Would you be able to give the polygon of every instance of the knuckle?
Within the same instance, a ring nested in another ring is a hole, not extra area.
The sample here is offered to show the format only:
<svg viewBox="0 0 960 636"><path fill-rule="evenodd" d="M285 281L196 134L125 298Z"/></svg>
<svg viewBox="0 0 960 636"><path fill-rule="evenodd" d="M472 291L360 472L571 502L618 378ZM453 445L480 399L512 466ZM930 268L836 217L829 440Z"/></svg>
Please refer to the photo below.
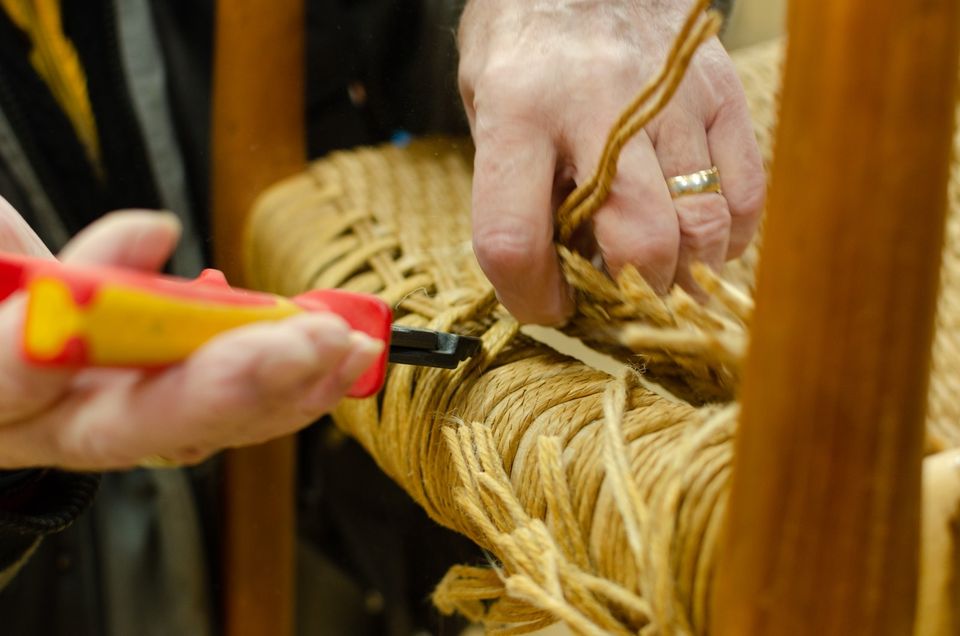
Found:
<svg viewBox="0 0 960 636"><path fill-rule="evenodd" d="M634 265L646 272L672 272L678 257L678 242L675 231L657 231L655 227L643 233L622 234L613 239L598 240L606 264L612 273L616 273L629 263Z"/></svg>
<svg viewBox="0 0 960 636"><path fill-rule="evenodd" d="M462 76L462 82L473 87L476 105L504 110L523 110L534 101L540 91L537 85L537 74L529 72L528 64L524 64L521 60L512 58L499 58L487 62L481 69L465 69L467 74Z"/></svg>
<svg viewBox="0 0 960 636"><path fill-rule="evenodd" d="M502 221L495 224L478 227L474 232L473 241L474 250L478 261L484 272L493 279L498 279L502 276L542 269L539 254L543 253L541 241L531 233L530 228L523 223Z"/></svg>
<svg viewBox="0 0 960 636"><path fill-rule="evenodd" d="M744 89L738 73L731 59L721 45L714 50L702 49L698 55L696 68L700 87L708 93L715 104L721 108L734 106L740 108L743 104L743 97Z"/></svg>
<svg viewBox="0 0 960 636"><path fill-rule="evenodd" d="M481 59L471 57L461 61L458 71L459 86L472 88L478 108L521 114L539 112L543 104L558 104L560 100L568 101L571 87L577 87L580 92L606 94L612 86L623 92L626 100L644 83L645 73L625 53L622 45L598 44L590 47L548 48L532 58L529 50L511 46Z"/></svg>
<svg viewBox="0 0 960 636"><path fill-rule="evenodd" d="M681 240L686 246L694 251L701 251L715 246L719 243L725 244L729 238L732 222L731 216L722 198L711 194L711 202L697 205L683 204L678 203L678 215L680 220Z"/></svg>
<svg viewBox="0 0 960 636"><path fill-rule="evenodd" d="M671 140L676 140L685 136L681 125L677 118L664 116L653 121L648 127L648 133L652 144L657 151L661 154L660 158L662 163L666 157L662 156L664 154L664 145ZM675 176L684 172L683 168L673 165L662 166L664 175L667 178Z"/></svg>
<svg viewBox="0 0 960 636"><path fill-rule="evenodd" d="M133 466L143 458L134 455L128 450L115 443L111 436L97 433L93 427L80 426L75 428L68 434L56 435L51 441L50 445L57 460L60 464L65 466L88 467L98 469L107 469Z"/></svg>
<svg viewBox="0 0 960 636"><path fill-rule="evenodd" d="M716 66L710 73L710 84L714 91L717 100L720 107L735 107L739 109L744 108L743 96L744 90L738 74L731 64L728 57Z"/></svg>
<svg viewBox="0 0 960 636"><path fill-rule="evenodd" d="M564 73L571 81L592 85L603 84L607 86L626 87L627 93L635 90L637 84L643 81L645 69L636 63L636 58L621 43L614 41L602 41L585 48L576 48L561 52L560 67L564 69Z"/></svg>
<svg viewBox="0 0 960 636"><path fill-rule="evenodd" d="M92 434L91 428L76 424L61 431L54 432L47 441L54 456L65 465L103 465L111 456L108 436Z"/></svg>
<svg viewBox="0 0 960 636"><path fill-rule="evenodd" d="M669 145L675 145L681 141L689 139L695 135L704 135L704 123L703 118L696 116L692 110L685 103L680 102L669 105L660 116L653 120L648 127L648 132L652 143L659 149L664 143L675 142ZM701 168L690 166L691 170ZM675 176L671 174L665 174L666 177Z"/></svg>

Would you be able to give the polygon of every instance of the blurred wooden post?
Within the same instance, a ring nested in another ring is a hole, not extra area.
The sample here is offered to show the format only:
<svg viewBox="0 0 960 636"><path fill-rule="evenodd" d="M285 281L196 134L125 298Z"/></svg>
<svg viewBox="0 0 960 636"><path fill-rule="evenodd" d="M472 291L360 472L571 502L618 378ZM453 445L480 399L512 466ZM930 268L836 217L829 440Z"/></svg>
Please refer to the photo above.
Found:
<svg viewBox="0 0 960 636"><path fill-rule="evenodd" d="M911 633L916 594L921 463L925 401L952 140L960 19L957 0L795 0L788 11L789 45L767 225L758 282L757 307L743 391L743 408L726 530L713 586L712 633L724 636L862 634L900 636Z"/></svg>
<svg viewBox="0 0 960 636"><path fill-rule="evenodd" d="M305 27L304 0L231 0L219 2L217 9L212 132L212 204L215 262L235 285L242 283L243 235L246 217L256 197L271 184L304 168L306 159L303 91L305 56ZM293 635L294 626L295 572L295 438L286 438L263 446L228 452L225 460L223 577L225 633L229 636Z"/></svg>

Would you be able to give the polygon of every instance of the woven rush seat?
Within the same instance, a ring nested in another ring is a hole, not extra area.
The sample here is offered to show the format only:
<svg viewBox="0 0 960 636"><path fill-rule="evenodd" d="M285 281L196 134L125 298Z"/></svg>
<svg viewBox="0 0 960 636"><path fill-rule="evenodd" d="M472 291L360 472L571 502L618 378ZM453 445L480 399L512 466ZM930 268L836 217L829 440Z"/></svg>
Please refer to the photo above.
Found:
<svg viewBox="0 0 960 636"><path fill-rule="evenodd" d="M489 567L456 566L440 584L433 598L442 611L458 611L496 633L522 633L562 620L578 633L703 633L708 626L709 593L730 476L738 409L735 397L749 329L757 244L718 276L699 269L696 277L712 298L703 306L679 290L659 299L634 271L613 282L566 252L565 273L578 295L578 315L565 331L624 364L622 372L611 376L528 335L502 307L472 254L470 228L472 149L469 140L441 138L335 153L267 191L256 204L248 230L246 261L249 282L258 288L290 296L312 288L336 287L377 294L393 305L398 323L479 336L484 352L453 371L392 365L380 397L343 402L332 415L338 427L361 443L383 469L437 521L470 537L497 558ZM928 463L960 444L960 168L954 164L928 404ZM766 161L770 160L782 46L774 42L734 54ZM935 595L929 573L922 573L921 592ZM892 380L909 370L890 369Z"/></svg>

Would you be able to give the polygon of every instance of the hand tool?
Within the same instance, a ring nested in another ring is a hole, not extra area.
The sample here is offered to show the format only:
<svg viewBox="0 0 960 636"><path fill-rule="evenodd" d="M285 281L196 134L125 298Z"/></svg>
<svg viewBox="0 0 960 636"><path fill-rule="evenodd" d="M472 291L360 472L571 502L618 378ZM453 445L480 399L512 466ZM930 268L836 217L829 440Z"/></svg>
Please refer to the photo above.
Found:
<svg viewBox="0 0 960 636"><path fill-rule="evenodd" d="M387 344L379 360L358 379L347 395L363 398L375 394L383 385L387 362L453 369L480 350L481 341L477 338L392 324L391 308L377 296L334 289L313 290L291 298L230 287L221 271L209 269L193 280L112 267L69 265L55 260L0 253L0 301L21 289L27 294L20 353L30 364L55 367L113 367L155 369L180 362L214 336L237 326L264 320L277 320L306 311L330 311L342 317L351 327Z"/></svg>

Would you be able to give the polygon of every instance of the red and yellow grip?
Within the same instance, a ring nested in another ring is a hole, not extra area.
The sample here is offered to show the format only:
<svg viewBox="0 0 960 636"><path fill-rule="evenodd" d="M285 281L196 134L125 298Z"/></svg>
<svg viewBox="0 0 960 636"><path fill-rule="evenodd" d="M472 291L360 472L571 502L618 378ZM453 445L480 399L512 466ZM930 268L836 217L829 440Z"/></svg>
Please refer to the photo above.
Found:
<svg viewBox="0 0 960 636"><path fill-rule="evenodd" d="M376 393L384 381L392 319L390 308L375 296L335 290L318 290L290 298L230 288L220 271L208 270L194 281L111 268L66 266L56 261L0 256L0 277L6 278L19 267L20 282L0 281L0 288L8 293L19 288L28 292L22 344L23 357L34 364L61 367L118 367L155 369L180 362L217 334L255 321L278 320L305 311L331 311L342 317L351 327L386 343L380 359L357 380L348 395L362 398Z"/></svg>

